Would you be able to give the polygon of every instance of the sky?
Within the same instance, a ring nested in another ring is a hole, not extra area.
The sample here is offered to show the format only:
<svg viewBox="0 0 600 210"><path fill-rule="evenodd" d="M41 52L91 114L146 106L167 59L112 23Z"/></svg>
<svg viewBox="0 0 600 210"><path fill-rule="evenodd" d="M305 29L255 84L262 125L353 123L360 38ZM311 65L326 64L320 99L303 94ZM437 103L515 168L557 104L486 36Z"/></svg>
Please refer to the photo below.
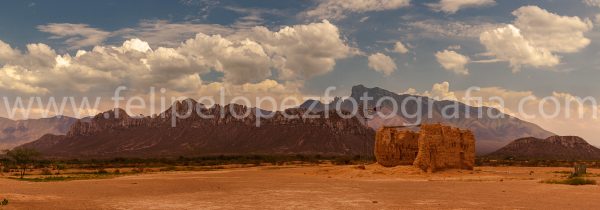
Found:
<svg viewBox="0 0 600 210"><path fill-rule="evenodd" d="M361 0L349 1L315 0L289 1L270 0L218 1L213 0L65 1L37 1L7 0L0 7L0 94L9 98L34 96L49 97L110 97L117 86L127 86L129 96L148 96L150 87L167 88L167 95L194 97L216 94L219 87L226 87L228 94L251 96L269 95L281 98L288 96L320 96L327 87L336 86L335 95L348 96L353 85L362 84L368 87L379 87L398 93L408 93L461 101L468 87L479 86L483 97L500 96L507 101L505 112L525 118L516 113L516 99L532 96L526 105L528 110L537 109L544 97L552 96L562 99L592 97L600 100L600 61L598 57L600 53L600 0L546 1L518 0ZM599 122L591 117L594 106L586 105L585 119L569 119L565 117L546 119L538 117L526 119L558 134L583 136L600 146L600 138L595 138ZM0 116L8 116L7 111L0 111Z"/></svg>

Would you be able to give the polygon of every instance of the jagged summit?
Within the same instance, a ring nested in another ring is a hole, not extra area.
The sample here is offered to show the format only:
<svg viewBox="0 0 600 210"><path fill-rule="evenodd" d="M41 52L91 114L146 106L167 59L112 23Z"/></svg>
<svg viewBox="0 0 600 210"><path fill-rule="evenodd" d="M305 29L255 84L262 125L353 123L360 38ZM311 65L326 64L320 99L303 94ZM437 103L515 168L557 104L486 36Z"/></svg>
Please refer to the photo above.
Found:
<svg viewBox="0 0 600 210"><path fill-rule="evenodd" d="M494 108L486 107L473 107L462 103L458 103L458 118L444 118L442 112L446 106L455 106L455 102L446 100L440 101L433 100L427 97L404 94L399 94L377 87L369 88L361 84L352 87L352 91L350 98L362 104L361 98L365 93L374 99L369 101L368 106L362 109L377 109L378 112L390 117L386 119L376 116L368 120L369 126L375 129L385 126L391 125L414 124L418 120L413 116L420 111L421 123L442 123L451 126L473 131L477 139L477 154L486 154L494 151L504 146L514 139L533 136L533 137L546 138L555 134L551 133L536 125L505 114L500 118L490 118L487 113L494 113L494 115L502 112ZM404 108L399 106L395 113L390 101L377 106L377 101L385 97L393 99L398 106L402 105L403 101L410 99ZM352 110L354 105L348 98L341 104L340 108L346 110ZM330 110L335 107L328 104L323 104L319 102L312 111L321 111L325 107L330 106ZM479 116L479 113L483 113L483 118L467 117L467 111L472 116ZM307 107L306 105L315 101L307 101L300 107ZM415 98L419 102L420 106L415 102Z"/></svg>
<svg viewBox="0 0 600 210"><path fill-rule="evenodd" d="M95 118L88 122L79 121L72 126L67 135L47 135L36 141L23 145L23 147L33 148L50 157L88 157L92 158L123 157L164 157L186 155L190 156L213 155L266 154L295 154L366 155L368 151L372 151L373 130L365 126L356 118L342 118L331 112L329 118L323 117L325 113L313 113L321 116L314 118L305 116L306 109L290 109L280 112L275 112L272 117L261 119L260 127L256 127L257 115L261 110L236 104L230 104L223 106L218 105L197 110L206 115L212 115L214 118L202 118L194 114L188 118L177 119L177 126L172 126L172 115L163 117L129 118L118 120L107 120L100 118ZM249 111L249 114L242 119L234 116ZM112 115L120 110L106 112ZM296 116L292 118L284 117L284 112L289 116Z"/></svg>
<svg viewBox="0 0 600 210"><path fill-rule="evenodd" d="M98 114L97 115L93 117L93 119L98 120L104 119L105 120L126 119L127 119L131 117L124 109L118 108L117 108Z"/></svg>

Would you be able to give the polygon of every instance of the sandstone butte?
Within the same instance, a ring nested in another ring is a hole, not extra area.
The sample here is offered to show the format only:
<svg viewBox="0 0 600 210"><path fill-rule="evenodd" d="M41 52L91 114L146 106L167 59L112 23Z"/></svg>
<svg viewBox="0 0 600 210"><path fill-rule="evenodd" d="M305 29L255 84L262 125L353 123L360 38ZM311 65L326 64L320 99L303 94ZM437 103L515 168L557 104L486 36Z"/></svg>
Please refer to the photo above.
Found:
<svg viewBox="0 0 600 210"><path fill-rule="evenodd" d="M475 162L475 138L472 132L468 130L463 130L439 124L425 124L420 126L420 132L415 132L406 128L392 127L383 127L377 130L374 151L377 162L383 166L388 167L392 167L400 165L412 165L424 171L431 172L446 169L463 169L472 170Z"/></svg>

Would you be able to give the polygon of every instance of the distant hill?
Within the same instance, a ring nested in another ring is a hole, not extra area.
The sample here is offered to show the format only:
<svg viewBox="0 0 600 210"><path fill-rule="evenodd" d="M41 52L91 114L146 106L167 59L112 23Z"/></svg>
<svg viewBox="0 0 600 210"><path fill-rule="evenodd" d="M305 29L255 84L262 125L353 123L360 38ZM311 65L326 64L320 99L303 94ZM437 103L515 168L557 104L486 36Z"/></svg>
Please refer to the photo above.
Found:
<svg viewBox="0 0 600 210"><path fill-rule="evenodd" d="M572 136L553 136L546 139L531 138L522 138L514 141L502 148L488 155L488 157L497 158L535 159L558 160L600 160L600 149L596 148L580 137Z"/></svg>
<svg viewBox="0 0 600 210"><path fill-rule="evenodd" d="M431 118L423 118L422 123L440 123L463 129L471 130L476 135L476 150L477 154L486 154L494 151L504 146L514 139L529 137L545 138L555 135L551 132L545 130L539 126L502 113L498 109L487 107L474 107L459 103L458 108L459 117L447 119L443 117L442 112L446 106L454 106L455 101L439 101L431 99L427 97L404 94L400 95L395 93L378 87L368 88L362 85L353 86L350 97L360 103L365 92L369 97L373 97L367 108L375 108L387 115L391 113L393 117L386 119L376 117L369 120L368 125L376 129L385 125L396 125L411 124L415 122L415 118L404 115L400 109L393 113L391 102L387 101L377 108L376 103L380 98L387 97L392 98L400 106L402 101L410 97L416 97L421 105L420 112L422 116L428 116L431 108ZM313 110L323 111L329 105L321 103L317 101L307 101L299 107L308 108L312 103L316 103ZM407 103L405 113L412 114L419 112L418 105L414 100ZM341 109L351 110L354 104L348 99L341 101ZM504 116L498 119L489 118L486 113L492 113ZM336 104L342 98L337 98L329 104ZM483 112L483 118L477 118L478 114ZM467 118L466 112L470 113L471 117ZM331 105L331 109L334 109L335 105Z"/></svg>
<svg viewBox="0 0 600 210"><path fill-rule="evenodd" d="M304 118L305 109L291 109L284 111L289 115L299 116L297 119L287 119L279 112L271 119L262 119L260 128L255 126L256 109L234 104L204 108L198 108L193 100L194 112L217 116L212 119L203 119L196 115L187 119L177 119L177 127L171 127L171 108L165 112L165 117L154 117L136 118L130 117L122 110L109 111L96 116L88 122L77 121L66 135L46 135L36 141L24 145L21 147L33 148L50 157L106 158L115 157L163 157L256 154L312 154L335 155L356 155L373 154L374 131L363 125L358 118L343 119L335 114L330 114L331 118ZM234 118L231 111L243 113L251 108L251 113L248 117L241 119ZM187 110L187 103L177 103L177 112L184 114ZM323 116L323 112L314 114ZM114 117L117 113L119 118Z"/></svg>
<svg viewBox="0 0 600 210"><path fill-rule="evenodd" d="M75 123L78 119L62 116L64 117L58 117L38 119L20 120L12 120L4 118L0 118L0 150L6 149L10 149L16 146L36 140L46 134L55 134L57 135L66 134L71 125Z"/></svg>

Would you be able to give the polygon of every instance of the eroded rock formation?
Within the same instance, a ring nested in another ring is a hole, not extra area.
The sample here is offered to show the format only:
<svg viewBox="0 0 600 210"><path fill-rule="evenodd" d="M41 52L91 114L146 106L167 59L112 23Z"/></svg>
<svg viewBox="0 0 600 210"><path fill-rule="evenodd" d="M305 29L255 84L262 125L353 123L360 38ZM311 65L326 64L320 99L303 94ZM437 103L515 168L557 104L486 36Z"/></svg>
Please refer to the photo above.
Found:
<svg viewBox="0 0 600 210"><path fill-rule="evenodd" d="M413 165L425 171L432 172L443 169L457 168L458 169L472 169L474 165L475 155L475 138L471 131L440 125L442 124L429 124L422 125L419 132L415 132L395 127L384 127L379 129L376 135L375 150L375 156L379 164L387 167L391 167L401 165Z"/></svg>
<svg viewBox="0 0 600 210"><path fill-rule="evenodd" d="M414 161L418 152L418 143L419 135L418 133L406 130L399 130L395 128L387 128L380 128L376 135L375 151L374 153L379 164L380 164L386 167L391 167L399 165L411 165Z"/></svg>
<svg viewBox="0 0 600 210"><path fill-rule="evenodd" d="M179 102L161 114L153 117L129 116L125 111L117 109L98 114L87 122L81 121L74 124L66 135L47 135L35 141L21 146L35 149L48 157L69 158L153 157L205 156L224 155L248 155L252 154L281 155L301 154L340 155L369 155L373 148L373 138L375 132L362 124L359 118L355 117L346 119L336 114L336 111L311 113L304 109L290 109L276 112L270 117L263 117L267 111L261 111L254 108L234 104L206 107L190 99L189 103ZM173 113L183 116L190 110L194 113L187 118L174 118ZM260 126L255 125L260 116ZM245 117L234 117L243 115L249 111ZM199 113L212 118L201 117Z"/></svg>

